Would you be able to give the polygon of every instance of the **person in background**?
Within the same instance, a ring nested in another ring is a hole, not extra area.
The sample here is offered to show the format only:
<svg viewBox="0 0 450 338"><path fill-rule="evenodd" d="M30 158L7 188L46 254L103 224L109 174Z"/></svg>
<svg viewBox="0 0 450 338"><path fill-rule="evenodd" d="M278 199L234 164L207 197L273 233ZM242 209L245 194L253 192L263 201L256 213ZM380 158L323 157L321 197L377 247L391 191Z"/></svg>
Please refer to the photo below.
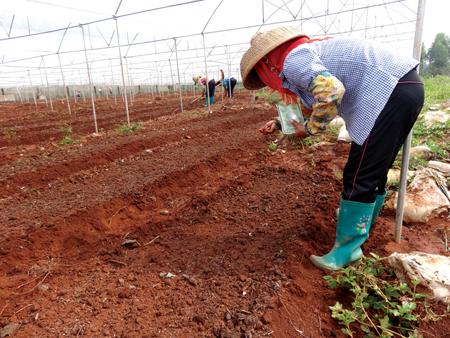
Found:
<svg viewBox="0 0 450 338"><path fill-rule="evenodd" d="M310 259L314 265L322 269L337 270L362 257L361 245L367 240L370 230L384 203L387 174L420 112L424 102L424 88L416 70L419 62L409 57L399 55L371 41L342 37L319 39L311 39L303 33L292 27L280 27L264 33L258 33L251 39L251 46L241 59L241 71L244 88L255 90L267 86L280 93L286 103L301 101L309 118L304 125L291 121L296 130L295 135L299 138L314 137L323 133L330 121L338 114L342 117L353 141L343 175L343 190L339 208L334 247L324 256L311 255ZM259 130L263 133L271 133L277 129L277 122L273 119Z"/></svg>
<svg viewBox="0 0 450 338"><path fill-rule="evenodd" d="M233 95L234 89L237 83L237 80L233 77L224 77L224 73L222 69L220 71L221 75L221 79L220 81L227 95L227 97L233 97Z"/></svg>
<svg viewBox="0 0 450 338"><path fill-rule="evenodd" d="M220 80L216 82L214 79L209 80L205 77L200 76L196 76L194 77L193 78L194 84L198 84L202 86L203 90L203 95L205 98L205 106L208 106L208 93L209 95L209 105L213 105L215 100L214 99L216 86L222 82ZM208 84L208 88L206 87ZM208 92L209 89L209 94Z"/></svg>

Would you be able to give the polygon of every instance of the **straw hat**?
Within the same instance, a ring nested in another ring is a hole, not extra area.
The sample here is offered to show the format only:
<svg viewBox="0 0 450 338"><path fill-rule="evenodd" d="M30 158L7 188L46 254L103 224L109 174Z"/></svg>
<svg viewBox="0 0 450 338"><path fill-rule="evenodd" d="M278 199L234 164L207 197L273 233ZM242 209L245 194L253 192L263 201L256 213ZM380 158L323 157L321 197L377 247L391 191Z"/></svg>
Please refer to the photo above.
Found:
<svg viewBox="0 0 450 338"><path fill-rule="evenodd" d="M193 82L196 84L198 84L199 80L200 80L201 76L194 76L193 78Z"/></svg>
<svg viewBox="0 0 450 338"><path fill-rule="evenodd" d="M241 75L243 80L243 84L245 88L253 90L265 87L265 86L258 76L254 68L255 65L266 55L280 45L292 39L307 35L292 27L280 27L266 32L257 32L252 38L250 47L243 56L240 63Z"/></svg>

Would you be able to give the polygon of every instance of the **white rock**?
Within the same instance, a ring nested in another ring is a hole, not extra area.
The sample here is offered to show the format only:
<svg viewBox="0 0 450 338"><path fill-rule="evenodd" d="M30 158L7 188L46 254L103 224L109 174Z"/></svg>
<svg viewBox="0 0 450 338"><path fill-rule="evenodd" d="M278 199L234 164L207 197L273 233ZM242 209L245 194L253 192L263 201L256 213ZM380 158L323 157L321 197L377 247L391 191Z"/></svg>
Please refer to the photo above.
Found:
<svg viewBox="0 0 450 338"><path fill-rule="evenodd" d="M435 169L441 172L445 175L450 175L450 164L438 161L429 161L428 163L428 167Z"/></svg>
<svg viewBox="0 0 450 338"><path fill-rule="evenodd" d="M450 195L445 185L445 178L438 172L429 168L425 168L416 172L416 174L413 180L407 190L405 198L404 213L404 222L426 222L431 218L450 208L450 201L448 197ZM389 200L386 205L387 208L395 209L397 201L397 192Z"/></svg>
<svg viewBox="0 0 450 338"><path fill-rule="evenodd" d="M429 108L430 111L438 111L440 107L439 105L431 105Z"/></svg>
<svg viewBox="0 0 450 338"><path fill-rule="evenodd" d="M340 117L338 116L336 117L331 121L329 125L337 128L340 128L345 125L345 121Z"/></svg>
<svg viewBox="0 0 450 338"><path fill-rule="evenodd" d="M417 280L432 291L434 298L450 305L450 258L448 257L420 252L405 253L407 254L394 253L388 257L388 262L394 269L397 276L401 281L406 283L413 280Z"/></svg>
<svg viewBox="0 0 450 338"><path fill-rule="evenodd" d="M390 186L397 184L400 180L400 176L401 172L399 169L391 169L388 171L387 180L387 185ZM416 171L409 170L408 173L408 179L413 177L415 172Z"/></svg>
<svg viewBox="0 0 450 338"><path fill-rule="evenodd" d="M323 147L328 147L333 146L336 144L334 143L325 141L321 141L321 142L316 143L310 146L311 149L317 149Z"/></svg>
<svg viewBox="0 0 450 338"><path fill-rule="evenodd" d="M450 118L450 114L446 112L438 110L436 111L430 111L432 110L425 112L424 117L425 125L430 126L434 123L446 123Z"/></svg>
<svg viewBox="0 0 450 338"><path fill-rule="evenodd" d="M41 291L45 292L49 290L49 288L50 288L48 284L39 284L39 286L37 288Z"/></svg>
<svg viewBox="0 0 450 338"><path fill-rule="evenodd" d="M345 126L346 125L342 126L341 125L337 139L339 141L348 142L352 142L352 140Z"/></svg>
<svg viewBox="0 0 450 338"><path fill-rule="evenodd" d="M20 327L20 324L14 323L10 323L0 329L0 337L2 338L8 336L12 336L16 330Z"/></svg>
<svg viewBox="0 0 450 338"><path fill-rule="evenodd" d="M432 152L430 148L428 146L424 145L420 145L418 146L412 147L410 150L410 156L413 157L419 156L426 157Z"/></svg>

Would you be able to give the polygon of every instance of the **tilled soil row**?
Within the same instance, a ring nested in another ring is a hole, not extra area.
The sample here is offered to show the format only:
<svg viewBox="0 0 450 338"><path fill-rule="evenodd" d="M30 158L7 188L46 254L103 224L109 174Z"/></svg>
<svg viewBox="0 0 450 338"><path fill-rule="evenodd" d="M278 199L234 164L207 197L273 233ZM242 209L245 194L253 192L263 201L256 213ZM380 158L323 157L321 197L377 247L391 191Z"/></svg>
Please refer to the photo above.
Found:
<svg viewBox="0 0 450 338"><path fill-rule="evenodd" d="M69 325L62 325L56 318L52 318L52 314L57 314L57 318L71 317L79 311L84 312L82 304L89 299L92 305L99 300L92 298L93 287L87 286L82 293L79 286L93 283L98 290L105 290L113 296L113 303L117 298L125 300L119 312L129 307L127 300L132 298L128 288L123 286L117 294L117 287L111 287L110 283L116 284L118 280L104 277L107 269L111 275L124 273L122 263L128 265L126 256L129 250L120 248L121 239L126 229L136 231L136 221L144 216L145 224L151 224L152 229L163 229L178 222L177 214L181 210L190 210L201 196L208 196L222 187L228 186L244 173L246 176L248 170L255 170L258 166L253 154L236 149L229 152L222 152L220 157L209 158L192 167L174 171L145 187L142 194L133 193L110 202L103 206L77 213L51 228L43 228L29 233L21 239L26 247L19 253L14 253L14 247L2 251L6 258L3 262L12 278L8 282L9 286L29 280L29 264L35 260L34 274L39 275L50 263L52 276L47 277L47 283L59 286L48 294L41 294L40 290L33 291L37 303L25 312L32 314L39 308L44 315L37 326L31 321L24 327L23 335L40 333L51 335L59 330L71 329L77 320ZM153 312L156 318L165 306L165 301L147 307L152 300L153 288L145 287L149 282L158 285L161 281L158 275L153 271L138 275L143 287L141 296L136 295L141 301L141 307ZM111 325L102 332L117 332L126 319L126 324L121 330L135 330L136 324L129 327L128 316L117 315L118 308L113 305L114 309ZM201 312L195 319L192 313L200 304L190 307L191 314L175 325L185 331L204 320ZM27 296L8 292L8 288L4 288L2 294L10 301L16 297L17 306L27 301ZM132 274L137 274L147 262L145 258L145 262L139 260L137 265L125 269ZM65 264L77 260L79 267L74 268L69 264L69 274L65 273ZM161 332L157 324L153 322L148 328L152 332ZM109 216L109 221L102 216L116 208L120 211ZM169 208L169 215L161 215L160 206ZM95 268L100 263L98 255L103 258L105 267L100 269ZM94 268L93 273L86 276L79 268L85 271ZM97 322L93 327L93 333L102 328ZM73 291L69 294L58 289L66 287ZM10 259L20 261L23 268L13 263ZM97 321L90 313L88 321ZM185 327L181 326L183 322L193 322ZM103 301L100 308L107 309ZM208 313L212 312L214 307L209 307ZM38 259L49 256L49 260ZM161 244L160 238L157 242L159 248ZM111 218L118 218L113 223ZM142 321L147 317L141 315ZM132 320L137 323L138 317ZM132 219L131 225L126 223ZM142 236L139 240L144 244ZM53 295L48 301L49 294ZM44 326L46 331L41 331Z"/></svg>
<svg viewBox="0 0 450 338"><path fill-rule="evenodd" d="M58 101L54 102L54 110L53 112L40 102L37 112L34 104L1 103L0 107L0 124L4 127L14 127L19 130L24 129L33 131L43 127L59 126L69 122L79 123L82 122L92 126L92 108L90 100L86 101L71 102L72 115L69 115L65 101ZM167 109L167 107L177 106L177 96L170 95L163 98L156 98L145 96L140 96L136 98L133 105L129 104L130 111L146 111L152 111L153 109L166 108L165 110L169 112L174 109ZM96 111L99 113L98 118L108 118L118 116L125 117L125 106L122 100L118 100L116 104L113 99L107 100L102 98L96 100Z"/></svg>
<svg viewBox="0 0 450 338"><path fill-rule="evenodd" d="M75 211L85 209L102 203L121 194L139 191L146 184L166 175L174 170L188 168L200 160L225 152L230 148L238 149L246 146L250 142L256 142L254 135L245 135L239 138L240 130L234 130L227 135L234 140L231 144L222 144L223 135L218 134L214 137L217 141L218 147L211 147L201 139L195 140L186 140L170 144L165 147L156 147L151 154L146 153L130 158L122 159L105 166L95 167L88 171L82 171L72 175L69 179L61 178L56 179L45 189L31 189L24 194L1 200L2 213L0 217L0 221L4 226L3 236L9 229L17 227L46 226L52 225L55 219L60 219Z"/></svg>
<svg viewBox="0 0 450 338"><path fill-rule="evenodd" d="M33 290L33 304L22 312L23 327L18 336L68 334L138 336L144 332L151 336L208 336L261 335L270 332L270 309L281 308L280 291L283 287L298 289L280 269L294 239L309 243L308 232L318 233L310 220L314 219L309 206L320 199L314 197L314 190L306 190L302 200L298 201L298 188L309 182L321 184L316 174L284 168L265 167L264 160L271 161L265 152L256 155L248 151L234 150L203 161L193 167L177 170L144 187L142 194L135 193L113 200L103 206L77 213L67 218L65 223L31 232L22 240L31 244L13 257L23 263L23 267L9 265L9 286L25 284L31 278L25 274L33 257L36 261L31 270L32 276L45 277L44 288ZM26 295L11 295L6 287L4 296L16 300L12 309L25 306L28 301ZM132 250L119 246L124 238L136 240L141 244ZM286 206L278 202L284 199L290 200L296 208L292 214L283 215ZM159 273L174 272L175 278L161 278ZM320 271L308 268L311 277L319 277ZM317 292L303 301L308 302L318 296ZM117 209L108 220L103 216ZM331 292L319 291L319 297ZM168 213L160 213L161 208L167 208ZM315 326L306 329L319 332ZM33 320L39 312L39 320ZM30 289L27 284L23 292Z"/></svg>
<svg viewBox="0 0 450 338"><path fill-rule="evenodd" d="M56 111L51 115L46 112L35 113L26 118L16 116L3 120L0 125L4 131L4 135L0 139L0 147L4 146L19 145L28 145L51 140L60 139L65 135L63 130L65 126L70 126L74 135L81 135L94 132L94 127L91 107L85 103L78 103L73 109L72 115L68 115L64 108ZM130 108L130 117L131 121L148 121L166 115L172 115L179 112L180 108L172 108L177 106L178 97L171 95L159 100L149 97L139 97ZM98 103L97 112L97 122L99 130L110 130L118 125L126 122L126 118L124 110L121 104L116 105L112 102L102 100ZM189 103L189 101L185 104L185 109L194 109L195 105ZM200 108L199 104L196 105Z"/></svg>
<svg viewBox="0 0 450 338"><path fill-rule="evenodd" d="M98 166L107 164L118 160L125 161L130 157L142 152L153 153L153 148L160 148L166 144L201 139L203 144L207 139L214 138L215 133L222 133L221 129L230 129L239 124L246 124L258 119L262 121L267 116L267 108L239 114L216 113L206 118L199 118L189 114L184 118L170 118L164 121L148 125L145 130L134 135L118 137L113 135L117 140L115 144L111 145L111 136L104 139L98 138L93 142L86 143L81 147L74 147L47 152L48 156L28 156L0 167L0 198L12 198L14 194L19 193L23 195L34 189L48 187L51 182L57 179L69 179L72 174ZM204 127L204 123L208 123L208 131ZM184 128L179 129L182 123Z"/></svg>

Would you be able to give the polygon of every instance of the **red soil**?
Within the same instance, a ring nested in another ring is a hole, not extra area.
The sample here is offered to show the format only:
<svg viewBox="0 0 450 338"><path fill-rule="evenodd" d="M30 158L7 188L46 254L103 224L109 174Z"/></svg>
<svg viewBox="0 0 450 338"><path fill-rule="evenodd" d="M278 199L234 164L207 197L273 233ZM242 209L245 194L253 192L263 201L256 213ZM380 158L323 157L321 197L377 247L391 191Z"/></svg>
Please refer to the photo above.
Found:
<svg viewBox="0 0 450 338"><path fill-rule="evenodd" d="M337 144L269 153L266 144L274 138L258 135L257 128L276 113L272 107L261 102L252 103L247 93L242 92L232 101L218 101L211 114L205 114L199 103L185 103L188 112L179 114L177 96L137 97L130 111L131 121L143 121L144 128L132 134L122 135L112 129L125 120L124 107L104 98L96 107L101 135L94 138L92 119L88 103L77 104L71 117L58 102L55 113L48 113L43 105L36 114L33 105L0 104L0 223L0 328L9 323L19 323L16 337L94 336L147 337L296 337L329 337L342 335L328 308L338 299L322 280L323 272L312 266L308 258L311 253L326 253L334 239L335 210L340 196L341 183L338 178L346 159L348 144ZM393 243L394 215L384 212L363 249L385 255L395 251L419 250L446 255L439 231L450 223L441 217L426 225L415 224L404 228L404 240L400 245ZM425 337L442 337L450 331L450 319L421 326ZM60 146L63 125L71 125L77 144ZM160 273L173 273L175 278L161 278ZM126 239L133 240L130 248L121 245Z"/></svg>

